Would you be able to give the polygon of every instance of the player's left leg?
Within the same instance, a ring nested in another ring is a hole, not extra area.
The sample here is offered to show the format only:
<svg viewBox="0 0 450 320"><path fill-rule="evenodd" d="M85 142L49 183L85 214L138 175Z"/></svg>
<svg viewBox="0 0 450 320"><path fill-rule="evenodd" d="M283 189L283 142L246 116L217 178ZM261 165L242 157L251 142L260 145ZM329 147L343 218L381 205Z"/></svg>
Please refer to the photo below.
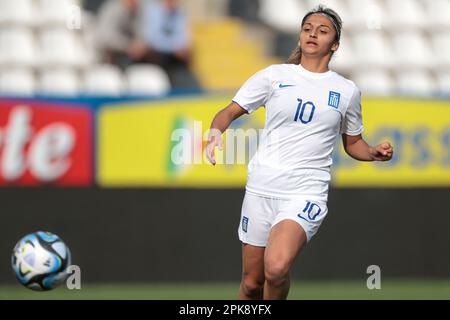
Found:
<svg viewBox="0 0 450 320"><path fill-rule="evenodd" d="M304 246L307 241L307 237L305 232L298 222L286 219L276 224L272 229L270 233L267 246L265 251L264 262L265 274L264 299L268 299L272 300L279 299L286 299L290 288L290 270L293 263L298 254Z"/></svg>

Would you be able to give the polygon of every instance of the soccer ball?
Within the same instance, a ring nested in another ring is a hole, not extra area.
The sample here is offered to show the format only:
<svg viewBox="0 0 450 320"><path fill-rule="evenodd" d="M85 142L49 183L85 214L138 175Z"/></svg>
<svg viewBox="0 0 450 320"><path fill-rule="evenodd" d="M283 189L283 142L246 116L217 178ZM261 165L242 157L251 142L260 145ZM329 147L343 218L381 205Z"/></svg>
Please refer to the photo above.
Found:
<svg viewBox="0 0 450 320"><path fill-rule="evenodd" d="M34 233L28 234L19 241L14 248L12 255L12 267L17 278L21 284L33 290L42 291L50 290L58 286L66 279L68 275L66 271L71 262L71 255L69 249L65 244L58 236L48 232L39 231Z"/></svg>

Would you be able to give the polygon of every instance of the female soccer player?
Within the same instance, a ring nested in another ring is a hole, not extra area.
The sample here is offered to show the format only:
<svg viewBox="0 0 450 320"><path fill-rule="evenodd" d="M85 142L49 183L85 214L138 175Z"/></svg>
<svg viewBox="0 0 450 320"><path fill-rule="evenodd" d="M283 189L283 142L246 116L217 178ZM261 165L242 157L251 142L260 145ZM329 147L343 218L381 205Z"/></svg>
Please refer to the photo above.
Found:
<svg viewBox="0 0 450 320"><path fill-rule="evenodd" d="M243 270L240 292L240 299L286 299L289 291L291 266L306 242L311 240L327 214L328 187L330 179L331 156L337 137L341 133L346 154L360 161L387 161L392 158L393 148L387 141L374 147L369 146L362 137L361 94L355 83L328 69L330 59L339 46L342 22L337 13L329 8L319 6L308 13L302 20L298 46L288 60L287 64L273 65L257 73L244 84L228 106L217 114L212 122L206 153L210 163L216 164L214 153L216 147L222 148L221 134L229 127L231 122L244 114L253 112L261 106L266 107L266 122L259 146L248 167L248 177L238 233L242 242Z"/></svg>

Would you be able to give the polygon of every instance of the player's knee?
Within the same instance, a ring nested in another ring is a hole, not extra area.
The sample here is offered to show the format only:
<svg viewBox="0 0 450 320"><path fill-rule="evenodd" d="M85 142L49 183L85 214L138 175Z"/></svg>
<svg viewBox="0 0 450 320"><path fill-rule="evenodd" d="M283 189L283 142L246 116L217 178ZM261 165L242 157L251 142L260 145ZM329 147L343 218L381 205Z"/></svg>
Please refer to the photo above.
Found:
<svg viewBox="0 0 450 320"><path fill-rule="evenodd" d="M244 274L242 281L242 289L247 296L252 297L260 296L262 294L264 286L264 280L262 279L257 279L253 277L247 275L246 277Z"/></svg>
<svg viewBox="0 0 450 320"><path fill-rule="evenodd" d="M265 264L265 277L267 282L272 285L276 286L280 286L284 284L288 280L290 264L286 261L280 260L268 260Z"/></svg>

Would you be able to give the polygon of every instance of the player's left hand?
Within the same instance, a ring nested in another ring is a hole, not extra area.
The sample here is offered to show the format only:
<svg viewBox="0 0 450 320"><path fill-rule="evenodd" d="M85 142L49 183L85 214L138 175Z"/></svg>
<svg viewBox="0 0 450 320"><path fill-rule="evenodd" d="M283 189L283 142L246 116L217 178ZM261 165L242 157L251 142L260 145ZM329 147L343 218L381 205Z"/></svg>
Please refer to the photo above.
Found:
<svg viewBox="0 0 450 320"><path fill-rule="evenodd" d="M371 149L371 154L374 161L388 161L392 159L393 155L393 149L392 145L388 142L384 142Z"/></svg>

